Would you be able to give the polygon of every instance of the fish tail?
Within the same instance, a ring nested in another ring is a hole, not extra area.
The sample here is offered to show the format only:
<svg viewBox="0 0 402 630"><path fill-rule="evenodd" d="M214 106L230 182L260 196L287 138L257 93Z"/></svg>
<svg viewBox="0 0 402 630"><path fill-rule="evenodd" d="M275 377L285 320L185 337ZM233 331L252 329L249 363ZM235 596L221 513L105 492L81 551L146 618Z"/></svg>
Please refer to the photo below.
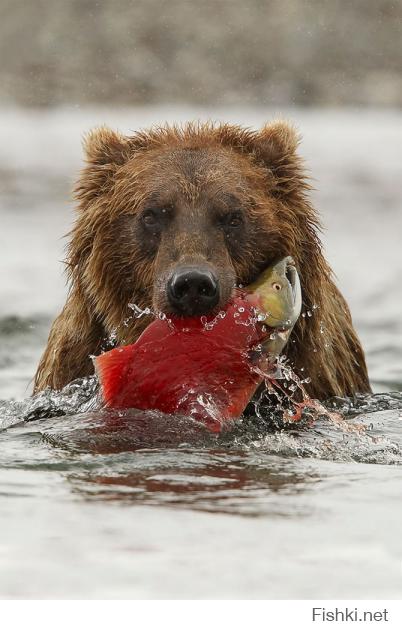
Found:
<svg viewBox="0 0 402 630"><path fill-rule="evenodd" d="M116 348L102 354L93 359L95 370L101 385L103 398L106 405L110 407L116 406L116 399L120 393L122 388L126 382L127 378L127 370L133 357L134 351L134 343L132 345Z"/></svg>

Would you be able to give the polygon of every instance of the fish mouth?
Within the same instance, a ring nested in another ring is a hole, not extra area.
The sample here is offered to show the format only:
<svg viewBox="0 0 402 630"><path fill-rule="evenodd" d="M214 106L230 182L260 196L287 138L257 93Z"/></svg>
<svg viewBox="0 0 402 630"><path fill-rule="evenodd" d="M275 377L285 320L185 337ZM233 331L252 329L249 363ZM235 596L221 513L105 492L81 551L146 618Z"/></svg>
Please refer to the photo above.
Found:
<svg viewBox="0 0 402 630"><path fill-rule="evenodd" d="M278 272L282 276L284 285L284 290L287 291L288 299L288 309L284 318L277 319L276 329L286 331L291 330L300 316L302 303L302 295L300 279L293 259L291 256L287 256L276 264L275 267Z"/></svg>
<svg viewBox="0 0 402 630"><path fill-rule="evenodd" d="M286 279L288 280L292 292L295 312L299 307L301 310L301 287L300 280L293 258L289 256L285 259L286 263L285 272ZM297 318L300 314L300 310L297 316Z"/></svg>

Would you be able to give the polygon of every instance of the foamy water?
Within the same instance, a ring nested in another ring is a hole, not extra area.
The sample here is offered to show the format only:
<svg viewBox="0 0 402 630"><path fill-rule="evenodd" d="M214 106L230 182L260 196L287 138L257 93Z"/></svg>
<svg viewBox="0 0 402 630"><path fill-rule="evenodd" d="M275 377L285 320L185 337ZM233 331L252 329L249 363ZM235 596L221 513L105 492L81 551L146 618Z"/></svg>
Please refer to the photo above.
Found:
<svg viewBox="0 0 402 630"><path fill-rule="evenodd" d="M0 134L1 223L0 384L0 488L0 595L4 597L106 597L381 598L399 598L402 584L401 500L402 462L402 323L400 235L402 231L400 175L401 114L394 112L285 111L297 124L305 137L301 149L315 178L314 198L327 226L324 239L327 254L351 307L354 320L366 350L374 396L329 400L328 409L343 417L342 423L321 412L293 426L264 406L220 436L212 435L187 418L165 416L157 412L123 411L118 417L100 409L95 378L78 381L59 393L47 392L29 400L30 383L52 319L66 296L61 270L64 240L73 217L69 191L81 161L80 136L88 128L105 122L124 131L158 122L210 117L255 126L272 117L270 112L244 109L230 112L167 108L114 111L101 110L2 111Z"/></svg>

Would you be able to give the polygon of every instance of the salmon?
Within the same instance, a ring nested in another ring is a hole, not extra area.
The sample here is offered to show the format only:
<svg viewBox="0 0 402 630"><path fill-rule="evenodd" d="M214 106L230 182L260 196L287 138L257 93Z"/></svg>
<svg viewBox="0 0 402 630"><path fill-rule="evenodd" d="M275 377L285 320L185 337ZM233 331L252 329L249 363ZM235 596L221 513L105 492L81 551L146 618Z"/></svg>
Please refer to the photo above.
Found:
<svg viewBox="0 0 402 630"><path fill-rule="evenodd" d="M118 347L94 358L95 369L100 381L103 400L106 407L117 409L131 408L160 410L165 413L190 416L206 425L211 430L218 433L228 421L240 417L264 377L261 366L273 365L287 342L301 309L301 290L298 274L291 258L287 257L272 265L261 274L254 283L244 289L237 289L224 310L210 315L185 318L175 316L154 319L134 344Z"/></svg>

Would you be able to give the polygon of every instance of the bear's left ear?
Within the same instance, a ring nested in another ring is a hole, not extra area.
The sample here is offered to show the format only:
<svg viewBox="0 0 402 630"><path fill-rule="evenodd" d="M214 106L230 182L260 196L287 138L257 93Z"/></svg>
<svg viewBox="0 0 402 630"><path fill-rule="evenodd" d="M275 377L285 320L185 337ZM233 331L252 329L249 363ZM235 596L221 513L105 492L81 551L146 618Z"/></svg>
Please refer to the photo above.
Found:
<svg viewBox="0 0 402 630"><path fill-rule="evenodd" d="M252 156L255 161L266 168L271 176L270 192L275 196L285 198L294 192L307 188L303 171L303 163L296 151L299 141L299 137L295 128L288 122L280 120L269 123L257 132L230 125L222 125L218 130L218 137L221 143L242 153Z"/></svg>
<svg viewBox="0 0 402 630"><path fill-rule="evenodd" d="M306 187L305 177L303 170L303 162L296 150L300 141L299 134L293 126L285 121L275 121L264 126L255 136L254 141L253 152L257 160L263 163L266 168L272 173L274 182L273 194L285 197L295 191Z"/></svg>
<svg viewBox="0 0 402 630"><path fill-rule="evenodd" d="M255 140L255 149L259 157L263 159L266 165L274 168L278 165L294 158L297 147L299 143L299 136L294 126L287 122L279 120L265 125L260 131L256 133Z"/></svg>

